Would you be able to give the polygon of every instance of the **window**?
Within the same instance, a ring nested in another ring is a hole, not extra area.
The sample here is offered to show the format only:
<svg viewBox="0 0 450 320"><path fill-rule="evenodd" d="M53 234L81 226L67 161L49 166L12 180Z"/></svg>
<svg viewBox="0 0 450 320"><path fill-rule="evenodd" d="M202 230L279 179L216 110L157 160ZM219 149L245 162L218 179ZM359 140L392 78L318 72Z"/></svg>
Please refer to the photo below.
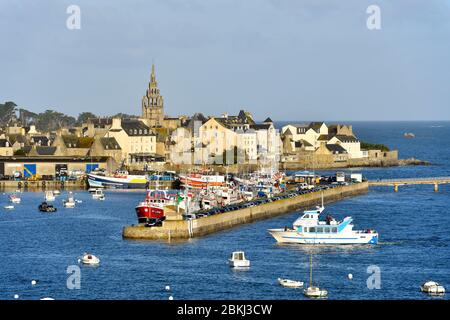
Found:
<svg viewBox="0 0 450 320"><path fill-rule="evenodd" d="M309 232L316 232L316 228L314 227L310 227L309 230Z"/></svg>
<svg viewBox="0 0 450 320"><path fill-rule="evenodd" d="M324 232L326 233L330 233L331 229L330 231L330 228L326 227L328 228L324 228Z"/></svg>
<svg viewBox="0 0 450 320"><path fill-rule="evenodd" d="M318 227L317 230L318 233L323 233L323 227Z"/></svg>
<svg viewBox="0 0 450 320"><path fill-rule="evenodd" d="M307 214L303 217L306 219L310 218L309 217L309 214Z"/></svg>
<svg viewBox="0 0 450 320"><path fill-rule="evenodd" d="M334 227L331 229L333 233L337 233L337 227Z"/></svg>

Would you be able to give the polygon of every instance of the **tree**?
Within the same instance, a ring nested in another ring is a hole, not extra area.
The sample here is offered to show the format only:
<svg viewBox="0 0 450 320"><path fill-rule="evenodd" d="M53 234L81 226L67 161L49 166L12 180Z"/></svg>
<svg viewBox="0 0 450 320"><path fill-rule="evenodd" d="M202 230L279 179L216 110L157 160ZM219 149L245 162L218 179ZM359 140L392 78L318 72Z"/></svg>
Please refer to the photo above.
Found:
<svg viewBox="0 0 450 320"><path fill-rule="evenodd" d="M0 125L3 126L7 124L11 119L15 117L16 109L17 105L13 102L12 101L8 101L3 104L0 104Z"/></svg>
<svg viewBox="0 0 450 320"><path fill-rule="evenodd" d="M87 122L87 120L95 118L97 118L98 117L94 114L90 112L83 112L79 114L77 120L77 124L81 125L82 124Z"/></svg>

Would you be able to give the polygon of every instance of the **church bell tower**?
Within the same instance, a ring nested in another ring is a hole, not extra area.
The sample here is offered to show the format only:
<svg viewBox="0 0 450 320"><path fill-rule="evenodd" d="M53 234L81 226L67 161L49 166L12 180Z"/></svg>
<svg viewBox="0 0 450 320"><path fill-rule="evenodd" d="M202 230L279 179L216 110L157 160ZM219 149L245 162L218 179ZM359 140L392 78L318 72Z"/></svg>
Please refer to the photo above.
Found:
<svg viewBox="0 0 450 320"><path fill-rule="evenodd" d="M155 72L155 67L153 63L149 85L145 95L143 96L142 101L142 116L144 119L148 119L148 123L150 127L159 127L163 126L164 115L163 104L164 104L163 99L157 84Z"/></svg>

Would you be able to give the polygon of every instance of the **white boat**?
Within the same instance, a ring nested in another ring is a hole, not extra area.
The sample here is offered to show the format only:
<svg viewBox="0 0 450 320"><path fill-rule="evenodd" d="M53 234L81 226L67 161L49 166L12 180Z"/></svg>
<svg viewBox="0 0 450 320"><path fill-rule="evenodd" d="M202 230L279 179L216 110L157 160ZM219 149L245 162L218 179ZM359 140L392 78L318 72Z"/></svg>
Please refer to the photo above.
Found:
<svg viewBox="0 0 450 320"><path fill-rule="evenodd" d="M304 289L304 295L308 297L315 298L322 298L327 296L328 294L327 290L321 289L318 287L312 286L307 287L309 288Z"/></svg>
<svg viewBox="0 0 450 320"><path fill-rule="evenodd" d="M17 204L21 203L21 198L19 197L15 194L11 194L9 197L11 203L13 203Z"/></svg>
<svg viewBox="0 0 450 320"><path fill-rule="evenodd" d="M426 282L422 284L420 288L422 292L427 293L431 295L441 295L445 294L445 287L436 282L432 281L426 281Z"/></svg>
<svg viewBox="0 0 450 320"><path fill-rule="evenodd" d="M149 181L146 175L131 175L126 171L118 171L112 175L105 175L90 173L88 175L88 182L90 187L99 188L107 188L130 189L145 189L148 185Z"/></svg>
<svg viewBox="0 0 450 320"><path fill-rule="evenodd" d="M278 280L279 284L285 287L292 288L298 288L303 286L304 284L303 282L299 281L292 280L288 279L278 278Z"/></svg>
<svg viewBox="0 0 450 320"><path fill-rule="evenodd" d="M54 191L45 191L45 201L49 202L50 201L55 201L55 196L53 192Z"/></svg>
<svg viewBox="0 0 450 320"><path fill-rule="evenodd" d="M311 298L322 298L327 297L328 293L327 290L325 290L313 285L312 266L312 254L310 254L310 277L309 286L305 289L303 291L304 295Z"/></svg>
<svg viewBox="0 0 450 320"><path fill-rule="evenodd" d="M313 244L331 244L335 245L352 244L378 244L378 233L374 230L370 229L362 230L353 230L352 217L346 217L341 221L336 221L331 215L327 215L325 221L320 221L319 216L325 210L323 205L313 210L304 211L302 215L294 222L292 228L269 229L268 232L275 238L277 242L282 243Z"/></svg>
<svg viewBox="0 0 450 320"><path fill-rule="evenodd" d="M91 265L97 265L100 263L100 259L94 255L92 254L86 253L81 257L82 258L78 261L84 264Z"/></svg>
<svg viewBox="0 0 450 320"><path fill-rule="evenodd" d="M250 267L250 261L245 258L245 253L242 251L236 251L232 253L230 258L228 261L230 266L234 268L246 268Z"/></svg>
<svg viewBox="0 0 450 320"><path fill-rule="evenodd" d="M53 193L56 197L57 196L61 194L60 190L54 190Z"/></svg>
<svg viewBox="0 0 450 320"><path fill-rule="evenodd" d="M67 208L74 208L76 204L76 203L73 196L72 192L71 191L68 195L67 199L63 200L63 206Z"/></svg>
<svg viewBox="0 0 450 320"><path fill-rule="evenodd" d="M5 208L3 209L10 210L11 210L15 208L13 205L7 205L3 207Z"/></svg>
<svg viewBox="0 0 450 320"><path fill-rule="evenodd" d="M105 197L103 193L102 189L96 189L94 193L92 193L92 198L98 200L105 200Z"/></svg>

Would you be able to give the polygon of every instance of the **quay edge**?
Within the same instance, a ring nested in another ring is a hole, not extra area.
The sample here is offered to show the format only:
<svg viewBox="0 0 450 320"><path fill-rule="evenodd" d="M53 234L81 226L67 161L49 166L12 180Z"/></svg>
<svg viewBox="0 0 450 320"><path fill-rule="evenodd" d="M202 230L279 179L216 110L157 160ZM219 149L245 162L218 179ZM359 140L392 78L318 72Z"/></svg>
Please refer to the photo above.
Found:
<svg viewBox="0 0 450 320"><path fill-rule="evenodd" d="M324 203L328 203L338 201L342 199L367 193L369 189L369 183L367 181L360 183L346 186L342 186L318 192L315 192L252 207L192 220L165 220L162 227L145 227L141 225L124 226L122 235L124 239L147 240L158 240L187 239L206 235L231 228L240 225L270 218L297 210L309 208L320 204L323 191Z"/></svg>

